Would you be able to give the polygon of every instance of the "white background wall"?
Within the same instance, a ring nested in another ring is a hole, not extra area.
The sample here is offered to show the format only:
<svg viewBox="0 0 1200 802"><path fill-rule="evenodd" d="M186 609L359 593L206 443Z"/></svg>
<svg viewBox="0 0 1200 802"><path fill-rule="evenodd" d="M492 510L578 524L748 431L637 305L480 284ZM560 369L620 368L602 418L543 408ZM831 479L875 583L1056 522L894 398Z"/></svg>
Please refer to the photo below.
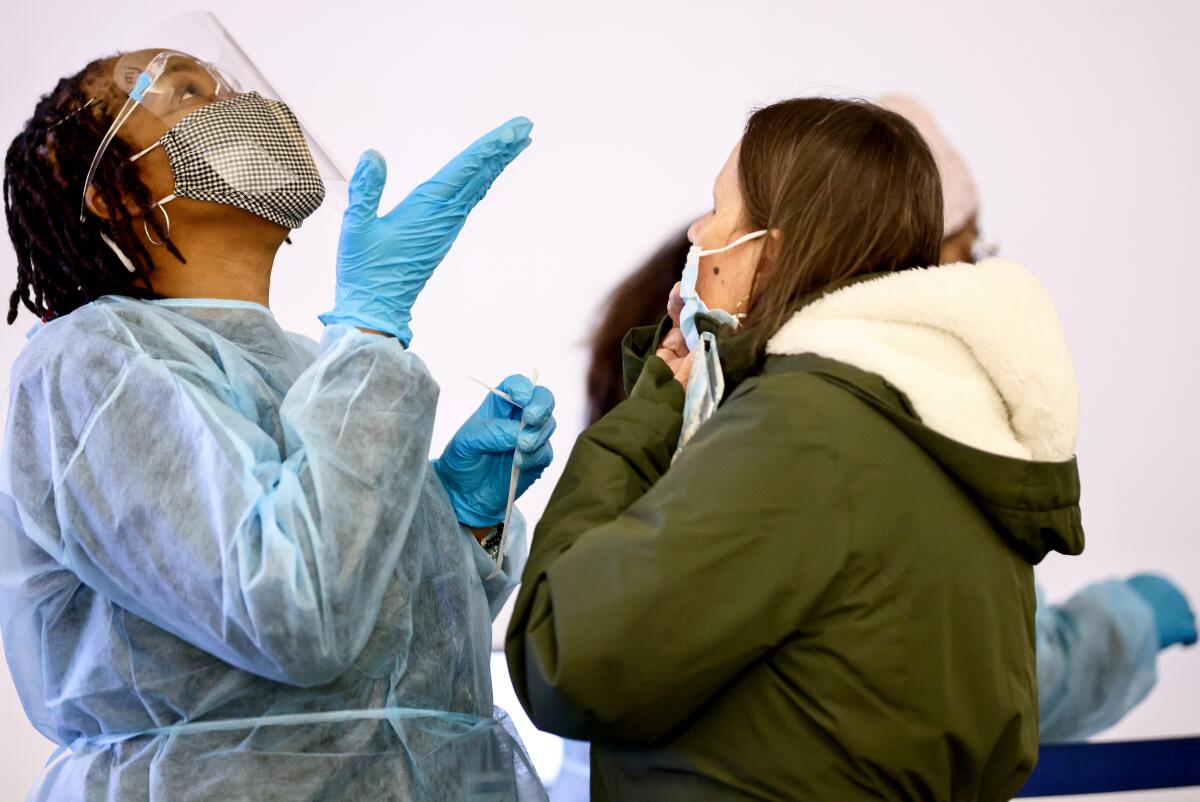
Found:
<svg viewBox="0 0 1200 802"><path fill-rule="evenodd" d="M1040 575L1054 599L1097 577L1147 570L1167 571L1200 597L1200 510L1197 506L1200 382L1195 375L1200 287L1195 244L1200 160L1195 82L1200 73L1200 6L1192 2L1004 2L983 10L953 3L651 2L302 3L212 1L212 7L348 170L364 147L380 148L389 157L391 203L477 135L516 113L535 120L534 144L493 188L415 308L415 344L444 388L436 441L443 442L480 397L468 374L493 379L536 367L560 400L559 453L566 456L583 413L583 342L602 294L667 234L707 206L712 179L753 106L798 94L908 91L927 102L973 166L985 200L982 223L1005 251L1043 276L1063 315L1082 384L1083 422L1080 457L1089 548L1081 558L1048 560ZM162 2L2 1L0 138L6 142L57 78L122 45L122 32L175 12ZM285 326L316 334L315 314L331 304L334 220L307 225L279 258L272 306ZM1164 656L1159 687L1110 737L1142 737L1200 733L1200 650ZM0 800L20 799L51 747L27 725L6 672L0 673ZM16 326L0 331L0 360L6 372L32 319L24 314ZM558 472L553 470L523 506L536 519ZM15 280L14 261L6 239L0 247L0 286Z"/></svg>

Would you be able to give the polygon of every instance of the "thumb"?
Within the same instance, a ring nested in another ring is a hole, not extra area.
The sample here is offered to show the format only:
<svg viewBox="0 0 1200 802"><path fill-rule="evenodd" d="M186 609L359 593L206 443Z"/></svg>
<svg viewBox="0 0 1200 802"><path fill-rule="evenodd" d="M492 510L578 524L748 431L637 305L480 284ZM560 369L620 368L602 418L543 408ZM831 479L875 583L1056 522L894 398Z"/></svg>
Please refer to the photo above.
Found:
<svg viewBox="0 0 1200 802"><path fill-rule="evenodd" d="M681 328L680 317L684 306L684 302L681 296L681 282L676 282L669 295L667 310L670 317L676 329Z"/></svg>
<svg viewBox="0 0 1200 802"><path fill-rule="evenodd" d="M376 218L381 195L386 181L387 170L386 162L381 154L374 150L368 150L362 154L349 183L348 192L348 205L344 217L344 222L362 225Z"/></svg>

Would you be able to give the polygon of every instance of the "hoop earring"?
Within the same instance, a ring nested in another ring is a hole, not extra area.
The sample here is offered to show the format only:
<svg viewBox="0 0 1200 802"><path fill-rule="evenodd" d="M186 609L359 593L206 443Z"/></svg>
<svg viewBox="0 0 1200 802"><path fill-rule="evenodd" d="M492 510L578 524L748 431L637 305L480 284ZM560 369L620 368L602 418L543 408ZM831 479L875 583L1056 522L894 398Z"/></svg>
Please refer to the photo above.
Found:
<svg viewBox="0 0 1200 802"><path fill-rule="evenodd" d="M152 245L159 246L164 245L166 240L169 239L171 226L169 215L160 202L155 204L152 208L158 208L161 212L164 218L166 225L163 242L155 240L151 234L145 217L143 217L143 226L146 237Z"/></svg>

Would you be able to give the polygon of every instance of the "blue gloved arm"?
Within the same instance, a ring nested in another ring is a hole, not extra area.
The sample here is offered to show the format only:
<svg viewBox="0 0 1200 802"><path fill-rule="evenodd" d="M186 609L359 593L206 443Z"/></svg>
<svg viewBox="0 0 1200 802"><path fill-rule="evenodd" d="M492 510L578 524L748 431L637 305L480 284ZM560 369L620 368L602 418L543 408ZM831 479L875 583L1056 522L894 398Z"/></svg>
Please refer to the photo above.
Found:
<svg viewBox="0 0 1200 802"><path fill-rule="evenodd" d="M1155 666L1159 643L1153 608L1123 580L1109 580L1089 585L1061 605L1044 605L1040 597L1036 615L1040 732L1042 742L1081 741L1115 724L1148 694L1156 682Z"/></svg>
<svg viewBox="0 0 1200 802"><path fill-rule="evenodd" d="M462 426L447 445L441 457L433 461L433 466L445 487L461 523L477 528L494 526L504 520L514 455L520 470L517 492L519 498L554 459L550 439L556 427L553 395L545 387L534 387L526 377L516 375L505 379L498 388L510 396L520 408L489 392L479 408Z"/></svg>
<svg viewBox="0 0 1200 802"><path fill-rule="evenodd" d="M1178 644L1189 646L1194 645L1198 639L1196 619L1186 597L1180 589L1164 576L1151 574L1134 575L1126 583L1153 608L1156 627L1159 638L1160 649L1165 649Z"/></svg>
<svg viewBox="0 0 1200 802"><path fill-rule="evenodd" d="M382 217L377 212L386 177L386 162L376 150L363 153L349 184L349 196L338 247L335 309L320 316L322 323L345 323L394 335L407 347L413 337L409 325L415 300L452 245L474 206L484 197L494 180L530 143L531 121L517 116L476 141Z"/></svg>

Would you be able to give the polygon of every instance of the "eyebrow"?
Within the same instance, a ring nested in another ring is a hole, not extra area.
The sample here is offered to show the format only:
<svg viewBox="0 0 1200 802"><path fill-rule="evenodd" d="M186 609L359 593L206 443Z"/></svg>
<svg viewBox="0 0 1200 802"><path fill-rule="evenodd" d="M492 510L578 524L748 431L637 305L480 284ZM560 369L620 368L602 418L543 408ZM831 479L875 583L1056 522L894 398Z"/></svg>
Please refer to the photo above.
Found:
<svg viewBox="0 0 1200 802"><path fill-rule="evenodd" d="M176 76L176 74L192 72L206 72L195 56L181 54L174 56L167 61L167 67L157 76L161 78L169 76Z"/></svg>
<svg viewBox="0 0 1200 802"><path fill-rule="evenodd" d="M190 72L202 69L200 64L194 60L173 60L163 72L162 75L168 75L183 72Z"/></svg>

